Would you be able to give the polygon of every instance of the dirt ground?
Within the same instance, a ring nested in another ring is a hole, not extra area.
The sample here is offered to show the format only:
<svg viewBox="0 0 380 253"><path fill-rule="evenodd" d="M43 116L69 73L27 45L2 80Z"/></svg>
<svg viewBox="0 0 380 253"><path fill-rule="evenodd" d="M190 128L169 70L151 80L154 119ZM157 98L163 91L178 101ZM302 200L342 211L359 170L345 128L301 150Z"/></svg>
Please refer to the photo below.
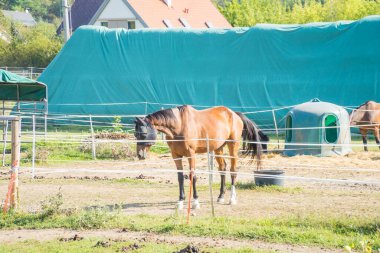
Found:
<svg viewBox="0 0 380 253"><path fill-rule="evenodd" d="M216 216L244 217L248 218L321 215L325 217L338 217L343 216L380 218L380 152L358 152L342 157L317 157L307 156L285 157L273 154L266 155L263 159L263 169L283 169L286 176L293 176L314 179L305 181L298 178L285 179L285 186L284 190L272 189L245 189L253 179L252 172L256 169L255 164L249 164L246 159L239 159L239 171L238 180L242 185L237 189L238 205L228 206L229 190L226 195L226 204L215 204L219 189L219 175L214 175L213 197ZM21 170L20 185L21 208L26 211L35 211L39 209L42 201L60 191L63 195L65 208L80 208L107 207L111 209L116 205L120 205L126 214L151 214L170 215L175 213L178 196L178 186L174 163L168 155L156 155L144 162L136 161L99 161L75 162L45 166L36 166L36 179L32 179L29 167ZM211 216L211 205L208 184L209 175L201 173L207 171L207 156L197 159L198 186L201 208L192 213L197 216ZM252 241L227 241L225 246L234 247L235 243L241 246L248 245L260 248L291 252L331 252L331 249L309 248ZM59 230L38 231L43 239L45 234L47 239L60 237L76 232ZM3 169L0 175L0 201L5 198L9 176ZM122 236L118 231L82 231L83 236L97 236L107 232L108 236ZM170 237L148 234L154 240L166 240L186 242L195 238ZM210 246L219 245L221 241L210 238L201 238L194 241L200 244L205 243ZM12 235L20 233L20 240L29 238L31 232L12 231ZM7 231L0 231L0 241L10 241ZM132 233L124 236L140 237L144 234ZM321 181L317 179L338 179L347 181ZM185 190L188 195L188 179ZM186 161L185 171L188 172Z"/></svg>
<svg viewBox="0 0 380 253"><path fill-rule="evenodd" d="M38 231L32 230L18 230L10 232L11 231L0 231L0 242L5 243L11 243L19 241L32 240L39 237L39 241L45 241L58 239L61 240L69 240L75 237L86 238L94 238L110 240L125 240L139 242L144 242L165 243L177 245L178 244L189 244L197 246L200 248L208 247L215 248L252 248L260 250L266 250L270 249L274 252L291 252L295 253L308 252L322 253L329 252L344 252L341 250L336 250L309 246L291 245L275 243L270 243L257 240L235 240L227 239L217 240L211 237L191 237L185 236L159 235L152 233L127 231L123 230L94 230L78 231L59 229L47 229Z"/></svg>
<svg viewBox="0 0 380 253"><path fill-rule="evenodd" d="M286 157L270 154L263 158L263 169L283 169L286 176L294 176L315 179L338 179L371 182L375 184L346 183L326 181L309 181L289 179L285 179L285 191L250 190L238 188L238 204L235 206L215 204L217 215L258 217L306 214L320 214L366 216L380 215L380 152L358 152L345 157L318 157L306 156ZM33 211L39 208L41 201L51 195L55 194L60 190L64 197L64 207L88 208L94 206L113 206L117 204L122 206L126 213L148 213L169 215L175 212L175 208L178 197L178 186L174 163L169 156L163 155L150 157L146 162L134 161L97 161L70 163L36 168L37 179L31 180L28 168L22 171L20 185L21 206L25 211ZM196 215L210 215L210 198L208 184L209 175L201 173L207 171L207 157L197 159L199 197L202 207ZM247 160L240 159L239 163L240 167L238 179L243 185L253 181L252 171L256 169L255 164L249 164ZM8 175L2 173L0 184L0 199L5 195ZM214 183L213 198L215 202L218 194L219 175L214 175ZM127 178L136 179L136 182L125 180L114 181L120 179ZM229 192L227 191L225 199L228 203ZM185 191L188 192L188 179Z"/></svg>

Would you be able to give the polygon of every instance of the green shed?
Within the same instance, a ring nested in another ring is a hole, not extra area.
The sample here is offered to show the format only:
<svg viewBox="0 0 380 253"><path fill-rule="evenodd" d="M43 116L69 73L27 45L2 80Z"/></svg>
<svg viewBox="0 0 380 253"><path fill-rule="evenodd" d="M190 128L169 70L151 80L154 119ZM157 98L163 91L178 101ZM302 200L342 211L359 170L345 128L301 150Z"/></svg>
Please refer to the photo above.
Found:
<svg viewBox="0 0 380 253"><path fill-rule="evenodd" d="M4 113L4 101L13 101L17 102L17 111L21 110L20 109L20 101L34 102L38 102L43 104L44 110L47 110L47 87L44 83L27 78L10 72L2 69L0 69L0 101L3 100L3 115ZM24 104L23 108L27 110L34 110L36 105L29 106Z"/></svg>
<svg viewBox="0 0 380 253"><path fill-rule="evenodd" d="M349 114L343 107L330 103L322 102L317 99L313 99L313 100L296 106L290 110L286 117L286 128L285 147L284 154L289 156L302 155L330 156L335 155L345 155L352 151L350 145L351 139Z"/></svg>

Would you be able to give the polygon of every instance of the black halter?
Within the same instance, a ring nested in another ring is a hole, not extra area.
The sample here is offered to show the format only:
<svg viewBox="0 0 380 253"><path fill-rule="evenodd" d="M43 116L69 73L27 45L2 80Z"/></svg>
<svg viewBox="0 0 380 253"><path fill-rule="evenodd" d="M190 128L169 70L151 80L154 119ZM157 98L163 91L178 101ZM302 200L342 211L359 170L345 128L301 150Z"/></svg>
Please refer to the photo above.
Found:
<svg viewBox="0 0 380 253"><path fill-rule="evenodd" d="M137 144L147 145L149 146L154 144L157 136L156 131L149 122L144 121L146 120L138 119L138 122L136 122L136 130L134 134L138 141L144 141ZM140 123L141 123L141 125L137 124ZM147 140L146 142L143 140Z"/></svg>

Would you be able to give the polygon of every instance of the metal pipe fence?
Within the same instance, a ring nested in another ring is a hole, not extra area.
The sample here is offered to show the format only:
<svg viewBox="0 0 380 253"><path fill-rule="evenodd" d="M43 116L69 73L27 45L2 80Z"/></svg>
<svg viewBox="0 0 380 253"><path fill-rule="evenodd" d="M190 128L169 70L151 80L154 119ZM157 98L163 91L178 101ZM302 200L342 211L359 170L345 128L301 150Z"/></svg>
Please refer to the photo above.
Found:
<svg viewBox="0 0 380 253"><path fill-rule="evenodd" d="M5 70L16 74L22 76L35 80L36 79L40 76L45 69L46 68L30 67L16 67L0 66L0 69L4 69Z"/></svg>

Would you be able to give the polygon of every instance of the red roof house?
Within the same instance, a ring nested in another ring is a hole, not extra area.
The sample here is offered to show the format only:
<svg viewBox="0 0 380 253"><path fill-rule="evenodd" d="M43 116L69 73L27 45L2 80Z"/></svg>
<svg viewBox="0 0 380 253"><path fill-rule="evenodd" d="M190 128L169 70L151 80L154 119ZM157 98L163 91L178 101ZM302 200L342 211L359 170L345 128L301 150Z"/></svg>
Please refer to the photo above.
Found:
<svg viewBox="0 0 380 253"><path fill-rule="evenodd" d="M72 31L82 25L92 25L105 26L111 28L139 29L144 28L230 28L231 26L210 0L76 0L71 8L71 27Z"/></svg>

